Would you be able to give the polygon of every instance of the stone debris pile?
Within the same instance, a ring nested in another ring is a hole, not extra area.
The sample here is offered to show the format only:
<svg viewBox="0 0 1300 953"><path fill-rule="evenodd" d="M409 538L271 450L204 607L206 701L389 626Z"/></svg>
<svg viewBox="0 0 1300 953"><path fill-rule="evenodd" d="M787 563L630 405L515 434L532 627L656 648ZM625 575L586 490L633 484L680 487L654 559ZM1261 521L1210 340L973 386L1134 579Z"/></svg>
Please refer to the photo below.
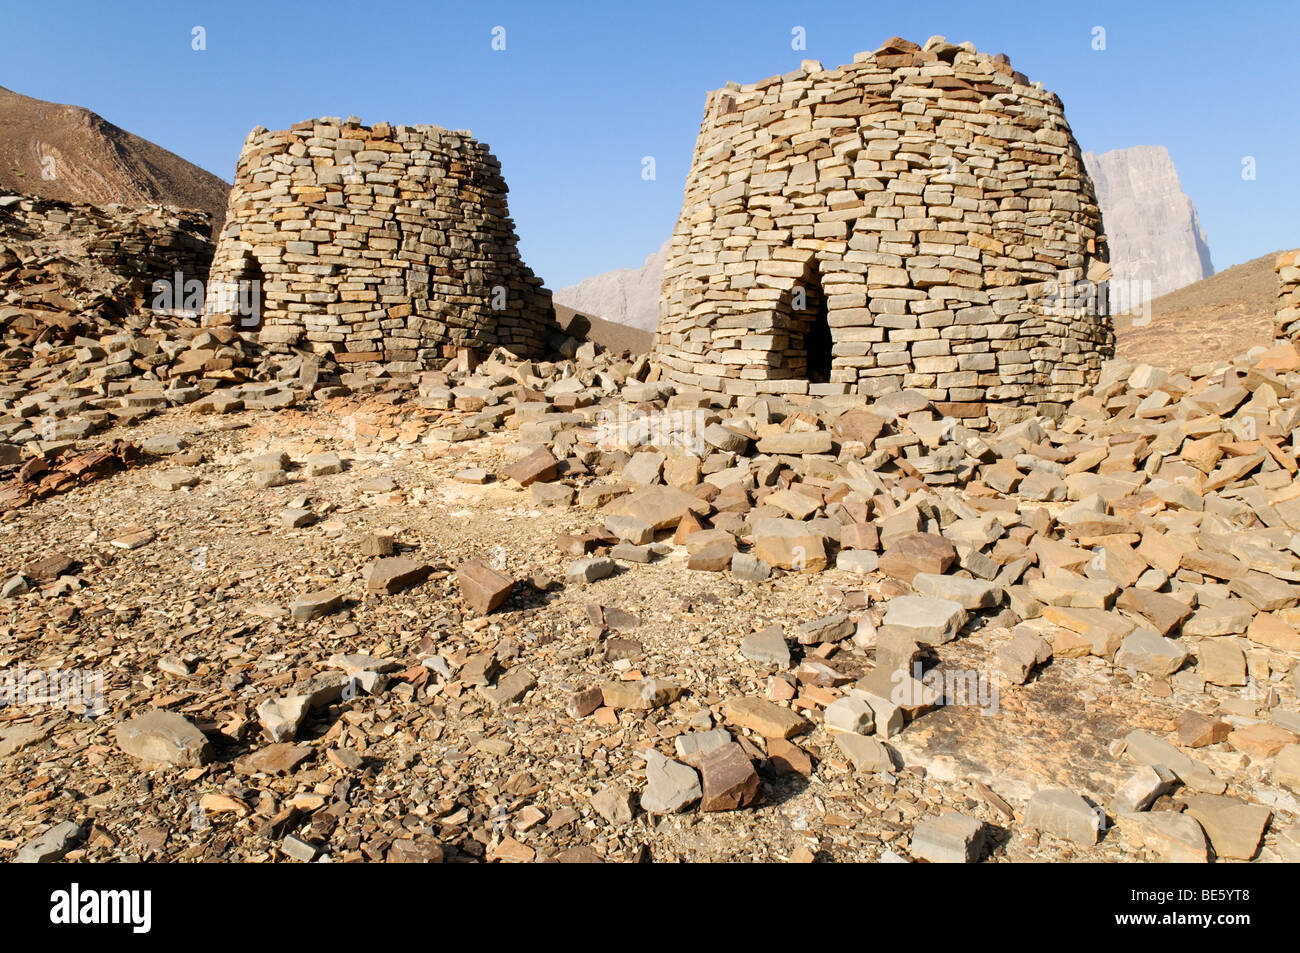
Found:
<svg viewBox="0 0 1300 953"><path fill-rule="evenodd" d="M173 282L178 272L187 280L205 280L214 249L207 236L210 225L207 213L160 206L133 208L115 205L100 207L28 196L0 194L0 327L8 334L23 333L34 341L65 338L80 331L81 321L116 320L150 305L156 296L154 281Z"/></svg>
<svg viewBox="0 0 1300 953"><path fill-rule="evenodd" d="M291 546L338 538L351 493L389 507L487 495L491 512L528 513L527 559L495 552L489 538L453 531L437 556L378 523L330 573L293 574L288 597L208 603L229 618L222 632L244 631L251 615L265 645L244 664L254 682L222 685L211 662L178 644L155 664L176 678L209 680L195 732L149 711L187 712L149 688L115 695L105 724L136 718L106 745L198 775L230 760L253 777L310 778L361 770L367 762L329 724L397 707L422 723L434 703L475 754L511 763L517 747L499 727L533 711L558 736L599 734L600 766L561 808L525 795L506 830L485 813L481 840L461 836L465 793L450 795L434 835L372 839L351 820L368 810L317 785L274 804L237 785L202 789L205 817L259 816L279 855L306 860L319 856L536 859L547 834L583 816L623 844L633 831L651 833L674 817L767 816L779 786L815 778L846 786L842 811L860 812L862 791L899 791L926 778L927 739L976 737L982 715L954 723L954 710L997 706L998 745L1010 746L1017 711L1080 677L1166 705L1175 717L1112 722L1098 773L993 792L991 775L962 800L931 793L906 810L883 807L890 856L932 861L984 859L1002 826L1052 854L1113 850L1179 860L1291 855L1300 842L1287 800L1299 779L1300 495L1293 431L1300 408L1300 353L1288 343L1182 373L1116 359L1052 416L990 405L986 418L945 417L923 393L727 398L651 381L650 361L581 345L560 361L521 360L503 349L405 378L374 368L366 379L383 426L364 425L349 448L248 453L232 481L173 434L154 433L139 442L168 465L149 464L146 482L168 499L238 490ZM58 553L11 567L2 594L17 606L80 596L104 566ZM728 636L685 641L677 608L656 652L643 614L624 611L615 600L685 587L684 606L717 601ZM356 468L361 445L386 447L384 434L436 462L440 476L429 489ZM531 642L553 599L583 614L587 633ZM158 534L146 524L123 527L111 542L124 560L152 552ZM316 633L320 646L283 674L274 661L288 633ZM310 417L330 390L290 385L298 399L280 414ZM409 632L400 650L367 644L395 627ZM8 473L44 459L9 447ZM673 652L708 649L689 668L674 664ZM400 617L439 618L436 638ZM831 610L796 593L835 592ZM180 420L198 401L159 408ZM754 599L782 608L746 615Z"/></svg>
<svg viewBox="0 0 1300 953"><path fill-rule="evenodd" d="M890 737L941 701L913 668L964 634L983 632L999 676L1009 687L1024 684L1054 658L1089 656L1193 698L1250 687L1248 697L1219 701L1229 718L1217 740L1254 757L1294 761L1300 721L1295 699L1300 642L1300 493L1293 433L1300 408L1300 353L1282 344L1223 367L1194 367L1185 375L1115 360L1054 419L1033 416L986 433L938 416L925 396L904 390L869 403L830 396L815 400L747 399L728 409L707 397L638 382L645 366L623 362L562 377L549 366L489 361L469 376L426 375L420 380L424 404L476 410L448 439L471 439L502 423L518 437L498 478L527 491L536 505L595 508L598 518L586 532L560 535L555 545L573 557L568 584L586 585L624 566L631 573L681 551L691 570L725 572L747 582L767 580L775 570L812 573L832 568L880 580L881 603L806 623L790 634L799 645L834 652L846 640L874 655L874 668L855 682L807 656L797 672L803 685L851 686L848 695L811 696L842 751L861 770L890 771L890 750L862 736ZM1096 843L1107 815L1069 791L1026 812L1026 823L1078 843ZM749 698L727 706L728 719L767 738L789 739L812 726L778 703ZM699 778L680 765L651 759L646 810L683 809L699 794ZM1190 755L1135 753L1130 754L1186 788L1220 796L1230 784ZM764 650L752 638L740 647L747 658L787 662L789 649L778 631ZM953 821L954 857L967 854L980 838ZM634 412L607 405L617 383ZM1162 848L1156 833L1142 826L1143 843Z"/></svg>

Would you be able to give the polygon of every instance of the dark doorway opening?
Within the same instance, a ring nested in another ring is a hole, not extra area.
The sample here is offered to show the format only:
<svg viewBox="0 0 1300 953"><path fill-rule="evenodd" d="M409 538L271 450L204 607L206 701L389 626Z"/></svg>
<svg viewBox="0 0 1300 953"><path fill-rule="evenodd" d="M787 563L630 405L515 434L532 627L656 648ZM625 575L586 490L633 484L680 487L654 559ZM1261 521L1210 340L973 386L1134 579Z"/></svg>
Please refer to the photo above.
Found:
<svg viewBox="0 0 1300 953"><path fill-rule="evenodd" d="M807 356L807 379L814 383L829 383L832 367L832 350L833 344L825 298L819 290L817 309L812 314L808 329L805 335L805 348Z"/></svg>
<svg viewBox="0 0 1300 953"><path fill-rule="evenodd" d="M221 313L228 314L237 326L247 330L259 330L263 320L264 288L264 275L259 260L250 252L243 253L234 281L225 284L217 289L218 299L221 303L218 309Z"/></svg>
<svg viewBox="0 0 1300 953"><path fill-rule="evenodd" d="M791 291L788 298L789 312L789 340L785 366L791 377L805 379L815 383L829 383L833 364L833 339L829 324L826 297L821 287L815 264L810 264L808 273Z"/></svg>

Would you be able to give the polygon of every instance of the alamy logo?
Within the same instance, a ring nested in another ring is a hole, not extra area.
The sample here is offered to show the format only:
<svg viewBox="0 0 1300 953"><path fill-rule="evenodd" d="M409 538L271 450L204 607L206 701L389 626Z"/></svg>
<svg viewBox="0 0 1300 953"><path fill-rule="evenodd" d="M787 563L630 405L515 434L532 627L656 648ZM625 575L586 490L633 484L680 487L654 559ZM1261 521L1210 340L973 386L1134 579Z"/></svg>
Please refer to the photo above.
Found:
<svg viewBox="0 0 1300 953"><path fill-rule="evenodd" d="M152 898L150 890L82 890L75 881L68 890L56 890L51 895L50 922L57 925L102 924L129 924L136 934L148 933L151 928L151 910Z"/></svg>

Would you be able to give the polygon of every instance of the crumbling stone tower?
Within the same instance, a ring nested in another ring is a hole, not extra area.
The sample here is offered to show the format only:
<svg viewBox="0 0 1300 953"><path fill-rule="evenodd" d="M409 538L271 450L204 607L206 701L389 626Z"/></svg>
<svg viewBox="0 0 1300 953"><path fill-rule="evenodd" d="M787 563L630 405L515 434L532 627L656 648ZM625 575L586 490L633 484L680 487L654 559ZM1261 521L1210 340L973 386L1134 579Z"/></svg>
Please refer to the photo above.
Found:
<svg viewBox="0 0 1300 953"><path fill-rule="evenodd" d="M1108 278L1107 251L1097 199L1057 97L1010 68L1009 61L934 37L923 47L897 38L835 70L807 60L800 70L750 85L732 84L710 93L667 260L653 357L664 379L686 388L736 395L878 393L914 388L958 416L980 416L984 401L1064 402L1077 387L1096 379L1102 359L1114 350L1111 320L1088 296L1084 280Z"/></svg>
<svg viewBox="0 0 1300 953"><path fill-rule="evenodd" d="M210 322L257 327L260 341L273 347L304 344L343 363L386 363L390 371L414 371L456 347L484 349L501 344L523 357L543 353L554 316L549 292L521 260L506 201L507 189L497 159L466 132L427 126L361 125L359 121L324 118L300 122L287 131L252 130L242 150L210 278L205 310ZM260 303L250 308L248 289L260 282Z"/></svg>

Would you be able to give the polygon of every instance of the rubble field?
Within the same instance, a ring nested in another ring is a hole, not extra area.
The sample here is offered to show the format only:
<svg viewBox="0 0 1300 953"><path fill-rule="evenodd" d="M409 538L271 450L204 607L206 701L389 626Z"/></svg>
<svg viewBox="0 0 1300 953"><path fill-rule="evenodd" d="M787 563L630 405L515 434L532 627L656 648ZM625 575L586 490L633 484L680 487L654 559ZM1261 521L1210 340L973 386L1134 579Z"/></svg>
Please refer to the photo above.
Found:
<svg viewBox="0 0 1300 953"><path fill-rule="evenodd" d="M0 858L25 860L440 861L1300 861L1300 586L1300 485L1292 436L1300 405L1300 355L1288 344L1176 373L1116 359L1068 404L1041 409L987 405L943 417L921 393L725 400L662 385L646 361L570 346L564 360L525 363L502 351L410 377L326 366L304 354L262 355L230 333L147 323L101 335L83 326L52 336L23 314L0 352L0 668L7 705L0 709Z"/></svg>

